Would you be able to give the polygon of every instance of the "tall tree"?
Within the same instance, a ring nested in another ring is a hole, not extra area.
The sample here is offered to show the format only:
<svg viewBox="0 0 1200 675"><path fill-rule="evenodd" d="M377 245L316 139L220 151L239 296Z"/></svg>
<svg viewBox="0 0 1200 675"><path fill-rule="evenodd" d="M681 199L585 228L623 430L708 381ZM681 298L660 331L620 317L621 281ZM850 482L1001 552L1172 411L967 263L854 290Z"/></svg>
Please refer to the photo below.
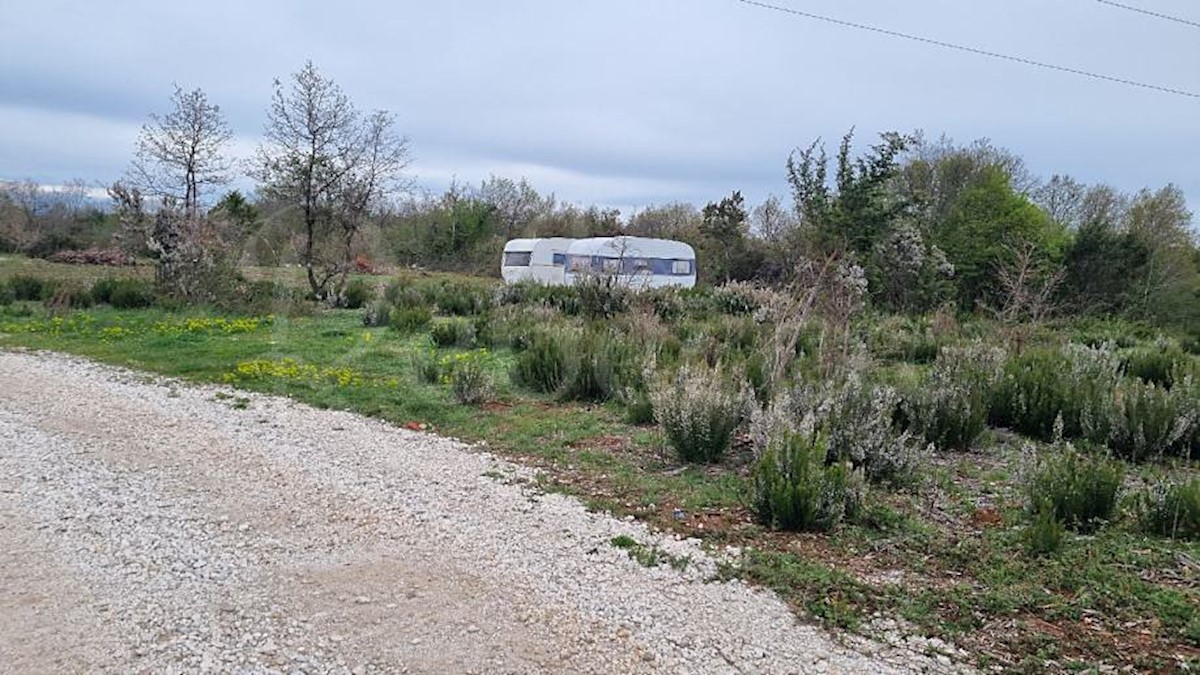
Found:
<svg viewBox="0 0 1200 675"><path fill-rule="evenodd" d="M1066 241L1064 230L1024 196L1014 189L1007 174L998 168L990 168L976 185L963 192L952 210L934 232L934 243L944 251L955 269L961 307L973 310L979 301L996 302L987 295L996 288L998 266L1010 255L1008 247L1031 245L1036 254L1050 260L1059 260Z"/></svg>
<svg viewBox="0 0 1200 675"><path fill-rule="evenodd" d="M904 200L898 199L890 185L898 170L898 157L911 142L910 138L893 132L881 133L881 142L871 147L869 152L856 159L851 157L852 130L843 137L836 160L835 188L831 189L827 182L827 156L819 139L806 149L794 151L787 160L787 176L792 189L797 214L810 239L810 245L820 252L854 253L861 256L868 254L906 211L908 206Z"/></svg>
<svg viewBox="0 0 1200 675"><path fill-rule="evenodd" d="M745 269L744 261L747 251L748 216L744 204L744 199L739 191L734 191L731 195L719 201L707 204L702 211L702 220L700 228L705 241L709 262L706 266L710 273L713 281L719 280L727 282L733 279L748 278L754 271Z"/></svg>
<svg viewBox="0 0 1200 675"><path fill-rule="evenodd" d="M1194 236L1191 227L1192 215L1187 208L1184 195L1177 186L1169 185L1155 192L1145 189L1133 197L1127 213L1129 235L1143 246L1147 253L1145 263L1139 271L1135 286L1136 310L1143 315L1156 315L1165 319L1180 296L1193 296L1200 282L1195 262Z"/></svg>
<svg viewBox="0 0 1200 675"><path fill-rule="evenodd" d="M314 296L321 299L335 299L351 267L353 245L369 212L382 201L406 187L403 171L409 164L408 140L395 132L393 116L381 110L364 117L337 84L322 75L310 60L292 77L288 86L276 79L263 142L258 149L256 175L266 195L298 209L304 240L299 256Z"/></svg>
<svg viewBox="0 0 1200 675"><path fill-rule="evenodd" d="M198 215L203 194L209 189L229 183L232 162L224 153L233 135L216 104L210 102L202 89L185 91L177 85L171 99L173 109L164 116L152 113L150 123L143 125L137 141L135 155L127 173L127 183L147 196L172 199L180 204L186 217L193 218Z"/></svg>

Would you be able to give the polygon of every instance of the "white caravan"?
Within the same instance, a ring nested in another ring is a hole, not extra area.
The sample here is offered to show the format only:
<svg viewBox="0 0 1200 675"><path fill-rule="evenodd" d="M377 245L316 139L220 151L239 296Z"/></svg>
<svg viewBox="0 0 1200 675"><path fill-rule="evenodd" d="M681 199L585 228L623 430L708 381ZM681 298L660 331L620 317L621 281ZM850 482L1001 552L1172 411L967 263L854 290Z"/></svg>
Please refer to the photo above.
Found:
<svg viewBox="0 0 1200 675"><path fill-rule="evenodd" d="M690 245L672 240L624 236L574 240L566 252L565 284L573 284L583 276L594 275L615 276L619 282L633 288L654 288L668 286L691 288L696 284L696 259L694 250Z"/></svg>
<svg viewBox="0 0 1200 675"><path fill-rule="evenodd" d="M508 241L504 247L501 265L501 275L505 282L532 281L550 285L561 285L565 283L564 272L568 247L576 240L567 238L541 238L539 239L516 239Z"/></svg>

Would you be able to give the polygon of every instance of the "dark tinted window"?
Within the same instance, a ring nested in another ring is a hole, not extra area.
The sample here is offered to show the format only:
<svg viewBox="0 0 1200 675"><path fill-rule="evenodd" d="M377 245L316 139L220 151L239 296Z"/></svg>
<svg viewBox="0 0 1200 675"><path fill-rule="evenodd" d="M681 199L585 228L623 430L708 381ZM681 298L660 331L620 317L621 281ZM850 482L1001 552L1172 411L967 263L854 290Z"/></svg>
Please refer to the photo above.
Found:
<svg viewBox="0 0 1200 675"><path fill-rule="evenodd" d="M508 267L520 267L529 266L531 263L532 252L505 252L503 259L503 266Z"/></svg>
<svg viewBox="0 0 1200 675"><path fill-rule="evenodd" d="M618 267L621 274L627 275L640 274L648 274L666 276L691 276L694 272L694 261L681 259L636 258L632 257L622 259L613 257L578 255L571 255L568 261L568 269L573 272L617 273Z"/></svg>
<svg viewBox="0 0 1200 675"><path fill-rule="evenodd" d="M552 263L557 266L562 266L566 264L566 254L562 253L554 253Z"/></svg>

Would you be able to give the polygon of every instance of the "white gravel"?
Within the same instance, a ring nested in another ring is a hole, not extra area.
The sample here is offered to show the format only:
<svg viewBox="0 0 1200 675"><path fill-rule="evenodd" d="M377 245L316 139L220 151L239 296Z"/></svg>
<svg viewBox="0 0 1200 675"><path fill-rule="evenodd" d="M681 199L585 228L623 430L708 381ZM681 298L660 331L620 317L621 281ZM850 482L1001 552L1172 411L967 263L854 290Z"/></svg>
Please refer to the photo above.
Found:
<svg viewBox="0 0 1200 675"><path fill-rule="evenodd" d="M754 673L947 671L953 667L946 658L854 639L854 649L799 621L775 595L737 583L712 582L716 564L697 544L648 531L643 525L589 512L573 499L530 488L532 472L449 439L403 430L346 412L318 410L292 401L213 387L192 386L56 355L0 352L0 672L121 672ZM622 534L690 561L685 570L641 566L609 542ZM245 410L217 394L250 398Z"/></svg>

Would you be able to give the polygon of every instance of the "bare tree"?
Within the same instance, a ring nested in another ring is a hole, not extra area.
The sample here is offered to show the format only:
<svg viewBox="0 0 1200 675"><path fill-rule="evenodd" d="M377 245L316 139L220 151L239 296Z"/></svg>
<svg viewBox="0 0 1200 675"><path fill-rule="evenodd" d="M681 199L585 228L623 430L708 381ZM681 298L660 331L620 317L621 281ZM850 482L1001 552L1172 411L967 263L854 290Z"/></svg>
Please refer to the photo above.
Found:
<svg viewBox="0 0 1200 675"><path fill-rule="evenodd" d="M372 208L405 187L402 171L409 165L408 140L394 131L394 118L382 110L364 118L337 84L321 75L311 61L291 77L290 87L277 80L265 131L265 141L258 149L255 175L261 182L265 195L299 210L303 231L300 255L314 297L334 299L351 267L353 244Z"/></svg>
<svg viewBox="0 0 1200 675"><path fill-rule="evenodd" d="M1088 191L1086 186L1069 176L1055 174L1052 178L1033 192L1034 200L1047 214L1055 222L1071 229L1078 229L1084 201Z"/></svg>
<svg viewBox="0 0 1200 675"><path fill-rule="evenodd" d="M219 106L210 102L200 88L188 92L176 85L172 99L173 109L166 116L150 115L151 122L143 126L137 142L135 156L127 173L127 182L147 196L173 199L181 204L185 216L192 218L198 216L203 193L210 188L228 184L233 163L223 154L233 134L219 111Z"/></svg>
<svg viewBox="0 0 1200 675"><path fill-rule="evenodd" d="M525 178L516 182L507 178L492 176L481 183L478 197L493 208L495 215L504 228L505 239L510 239L529 229L530 224L549 213L553 208L554 198L543 198Z"/></svg>
<svg viewBox="0 0 1200 675"><path fill-rule="evenodd" d="M988 309L998 319L1005 323L1012 323L1024 321L1038 323L1054 310L1054 297L1063 277L1063 270L1049 265L1037 246L1030 242L1021 242L1015 245L1009 244L1004 246L1003 258L996 271L1000 303L998 307Z"/></svg>

